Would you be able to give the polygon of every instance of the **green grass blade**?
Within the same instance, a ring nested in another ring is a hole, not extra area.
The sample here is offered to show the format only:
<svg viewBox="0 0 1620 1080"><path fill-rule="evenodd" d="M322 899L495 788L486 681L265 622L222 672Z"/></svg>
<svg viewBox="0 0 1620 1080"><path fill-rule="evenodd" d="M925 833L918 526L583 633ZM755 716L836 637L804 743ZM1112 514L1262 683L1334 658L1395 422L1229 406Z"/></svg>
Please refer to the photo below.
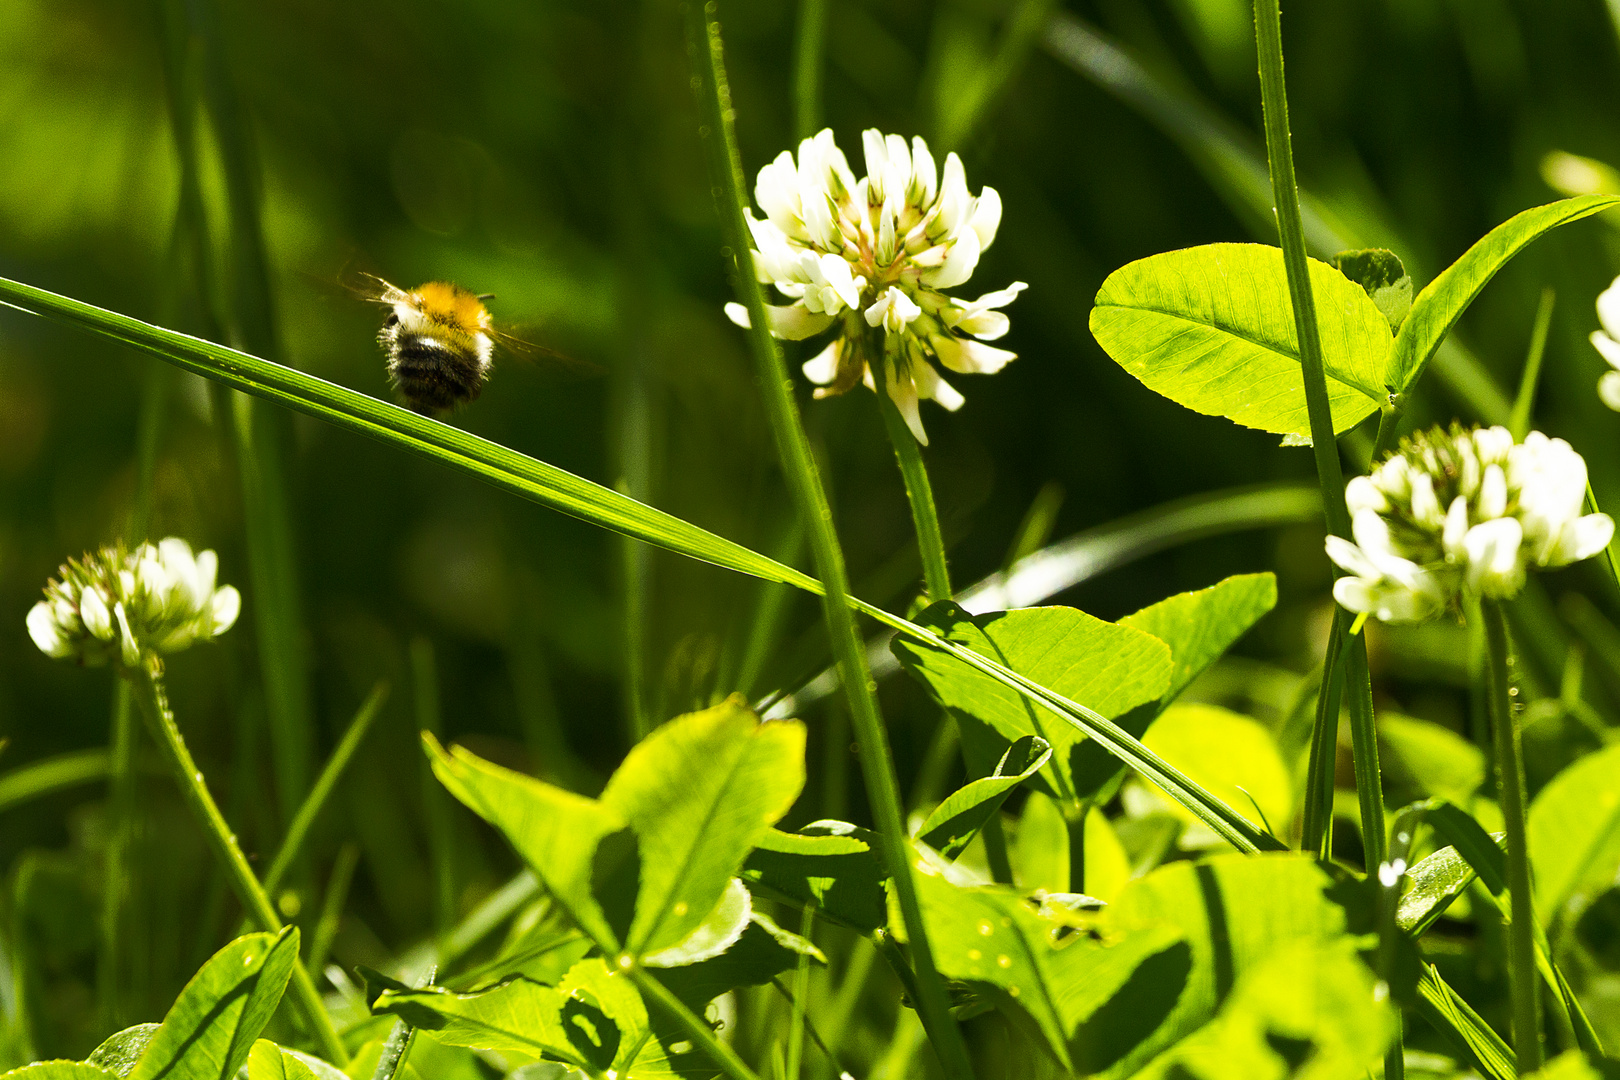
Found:
<svg viewBox="0 0 1620 1080"><path fill-rule="evenodd" d="M95 748L87 750L66 753L27 764L0 775L0 814L37 798L44 797L81 785L104 779L110 774L111 762L107 749Z"/></svg>
<svg viewBox="0 0 1620 1080"><path fill-rule="evenodd" d="M605 528L714 565L821 594L821 584L805 574L669 514L644 505L603 486L461 430L295 370L220 345L169 330L0 277L0 301L119 341L184 369L430 459L541 504ZM913 639L951 652L1007 685L1052 707L1085 730L1101 732L1100 742L1126 764L1143 772L1176 798L1193 800L1187 807L1202 818L1229 820L1240 832L1249 828L1241 816L1179 774L1166 773L1167 766L1142 744L1090 710L1065 699L987 659L874 606L850 597L849 605Z"/></svg>
<svg viewBox="0 0 1620 1080"><path fill-rule="evenodd" d="M1419 998L1416 1011L1451 1041L1458 1050L1474 1061L1489 1080L1514 1080L1517 1076L1514 1052L1475 1011L1442 978L1433 966L1425 963L1417 987Z"/></svg>
<svg viewBox="0 0 1620 1080"><path fill-rule="evenodd" d="M829 0L799 0L799 11L795 33L793 69L792 73L795 131L800 141L814 136L821 126L821 90L822 70L825 58L826 30Z"/></svg>
<svg viewBox="0 0 1620 1080"><path fill-rule="evenodd" d="M323 972L333 942L340 927L343 913L360 856L360 848L355 843L345 843L339 850L329 877L320 913L313 933L309 954L308 968L315 972Z"/></svg>
<svg viewBox="0 0 1620 1080"><path fill-rule="evenodd" d="M1507 425L1516 442L1521 442L1530 430L1539 377L1545 350L1555 297L1554 291L1550 286L1543 288L1533 326L1530 343L1518 393Z"/></svg>
<svg viewBox="0 0 1620 1080"><path fill-rule="evenodd" d="M237 397L232 403L232 428L237 440L237 459L248 545L248 562L254 589L254 630L258 631L259 661L275 766L275 790L283 815L305 799L314 760L314 720L309 709L309 667L301 641L301 605L298 596L298 558L293 547L293 525L285 471L285 450L290 432L282 415L259 415L251 398ZM261 209L263 184L252 123L238 93L220 20L219 0L203 0L185 5L203 47L203 86L225 183L232 287L225 302L234 341L262 356L281 355Z"/></svg>
<svg viewBox="0 0 1620 1080"><path fill-rule="evenodd" d="M540 885L531 870L524 869L488 897L444 936L438 950L438 963L446 969L469 952L498 928L540 895Z"/></svg>
<svg viewBox="0 0 1620 1080"><path fill-rule="evenodd" d="M942 107L937 126L938 151L960 150L981 123L989 116L1008 85L1023 68L1046 26L1050 13L1056 5L1055 0L1020 0L1013 7L994 53L984 65L976 67L966 85L952 85L946 93L939 95Z"/></svg>
<svg viewBox="0 0 1620 1080"><path fill-rule="evenodd" d="M310 830L351 760L359 749L388 696L389 688L387 682L379 682L364 701L293 820L264 880L265 891L274 896L285 875L299 855Z"/></svg>
<svg viewBox="0 0 1620 1080"><path fill-rule="evenodd" d="M714 565L820 593L820 584L809 576L666 513L654 509L610 489L451 426L304 373L224 346L163 328L0 277L0 301L114 339L206 378L430 459L577 518Z"/></svg>
<svg viewBox="0 0 1620 1080"><path fill-rule="evenodd" d="M236 396L229 403L229 419L240 483L252 591L250 597L269 723L277 796L283 815L302 802L308 790L314 743L307 662L301 642L302 618L283 449L287 441L284 417L278 414L259 415L251 398ZM259 354L272 357L279 354L265 240L261 218L261 172L252 138L253 126L237 94L215 0L184 4L186 28L200 45L201 80L188 77L184 47L170 60L171 80L178 79L183 92L171 94L170 104L183 170L192 173L192 187L204 171L205 142L190 129L199 96L206 105L224 189L229 276L218 280L220 268L212 258L198 261L198 290L222 303L230 339ZM181 205L199 250L209 244L209 225L199 196ZM172 4L164 10L171 23L181 19Z"/></svg>
<svg viewBox="0 0 1620 1080"><path fill-rule="evenodd" d="M436 933L442 936L451 929L455 918L455 832L449 796L441 785L437 783L424 759L422 766L422 800L427 821L429 854L434 881L434 912ZM444 734L440 704L440 693L435 654L432 644L425 638L417 637L410 644L410 665L412 670L414 709L418 729L442 740Z"/></svg>

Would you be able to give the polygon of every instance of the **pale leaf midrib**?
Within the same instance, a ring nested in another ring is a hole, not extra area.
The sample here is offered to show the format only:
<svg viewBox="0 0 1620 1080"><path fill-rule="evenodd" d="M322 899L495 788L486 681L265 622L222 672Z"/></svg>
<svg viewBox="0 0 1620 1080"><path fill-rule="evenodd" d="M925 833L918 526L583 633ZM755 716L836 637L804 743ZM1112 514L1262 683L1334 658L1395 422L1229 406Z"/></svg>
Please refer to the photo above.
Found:
<svg viewBox="0 0 1620 1080"><path fill-rule="evenodd" d="M1224 334L1265 352L1287 360L1296 365L1302 364L1300 356L1295 352L1290 352L1275 345L1216 322L1201 321L1181 313L1147 305L1129 305L1118 303L1098 303L1093 312L1110 311L1151 314L1185 323L1189 326ZM1349 377L1324 355L1324 372L1328 378L1341 385L1356 391L1380 406L1388 392L1387 388L1370 389Z"/></svg>

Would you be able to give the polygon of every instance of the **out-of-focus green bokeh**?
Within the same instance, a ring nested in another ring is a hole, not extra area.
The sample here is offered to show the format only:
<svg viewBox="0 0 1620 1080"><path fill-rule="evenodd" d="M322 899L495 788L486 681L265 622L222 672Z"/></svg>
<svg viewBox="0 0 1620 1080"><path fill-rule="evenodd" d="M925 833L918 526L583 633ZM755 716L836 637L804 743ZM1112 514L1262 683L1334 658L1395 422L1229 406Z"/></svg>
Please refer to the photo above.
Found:
<svg viewBox="0 0 1620 1080"><path fill-rule="evenodd" d="M488 293L500 319L581 364L502 361L483 396L453 422L605 484L629 481L655 505L750 546L804 564L741 335L720 313L728 291L675 4L605 0L219 1L223 41L259 161L281 362L372 394L389 395L374 335L380 313L340 284L359 269L405 284L445 278ZM957 379L968 404L954 416L925 404L929 462L960 584L999 569L1037 492L1060 485L1056 538L1189 494L1313 474L1309 453L1157 398L1105 357L1086 331L1092 296L1107 273L1138 256L1209 241L1259 239L1164 130L1033 39L966 132L961 109L1013 27L1008 14L1042 9L1009 0L830 0L820 113L858 167L862 128L953 139L973 188L994 185L1006 203L1000 235L961 294L1030 282L1010 312L1019 360L998 376ZM319 880L341 839L357 839L364 855L336 956L348 965L384 958L434 929L407 647L420 636L436 648L445 732L495 758L591 787L626 751L625 546L618 538L302 417L290 424L289 478L320 759L378 678L392 682L393 699L320 829L306 879ZM1501 219L1554 197L1542 164L1556 150L1620 164L1620 37L1602 0L1294 1L1284 11L1290 102L1301 183L1405 259L1421 284ZM176 273L178 163L171 133L159 5L138 0L6 0L0 7L0 275L196 333L198 304ZM151 359L0 308L0 738L0 770L107 741L112 678L45 659L29 642L22 618L60 560L123 535L134 493L137 407ZM1511 396L1544 285L1558 295L1536 423L1586 454L1600 502L1620 504L1620 419L1597 401L1593 298L1620 269L1620 233L1602 219L1556 232L1509 265L1457 331ZM103 838L100 788L93 784L0 814L0 871L10 888L57 896L50 925L9 927L37 949L49 1007L38 1028L41 1054L79 1055L97 1039L82 998L94 980L94 860ZM1283 600L1242 651L1288 669L1310 668L1327 594L1319 525L1202 540L1137 562L1063 597L1106 619L1238 571L1277 570ZM292 807L275 804L251 617L228 636L169 663L179 719L248 849L267 861ZM652 552L645 610L645 706L655 722L734 690L760 588L749 579ZM916 592L917 565L900 478L868 392L816 403L800 385L859 594L902 609ZM1244 0L1082 0L1066 7L1166 81L1252 134L1259 111L1250 7ZM152 933L135 976L159 1005L235 923L166 783L152 780L137 909ZM205 383L175 372L158 461L152 531L219 549L222 579L249 589L239 489ZM748 175L796 142L792 74L797 5L787 0L721 0L738 134ZM815 604L794 597L754 693L806 674L825 654ZM462 909L511 872L511 857L469 818L455 818ZM918 691L886 683L884 700L903 780L914 775L937 718ZM1379 685L1401 708L1454 720L1457 705L1394 679ZM1459 416L1457 400L1432 373L1419 389L1414 424ZM821 815L827 714L816 712L806 815ZM221 175L200 177L211 221L225 233ZM1550 579L1551 594L1593 579L1594 567ZM847 814L865 815L854 779Z"/></svg>

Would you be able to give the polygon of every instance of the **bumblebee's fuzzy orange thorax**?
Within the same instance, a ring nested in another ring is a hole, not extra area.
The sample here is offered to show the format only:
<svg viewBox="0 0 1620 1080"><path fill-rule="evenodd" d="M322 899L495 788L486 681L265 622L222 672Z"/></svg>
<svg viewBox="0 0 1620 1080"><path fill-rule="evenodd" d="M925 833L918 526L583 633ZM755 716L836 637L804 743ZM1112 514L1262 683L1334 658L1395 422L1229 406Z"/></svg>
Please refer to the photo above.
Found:
<svg viewBox="0 0 1620 1080"><path fill-rule="evenodd" d="M492 327L492 320L482 301L475 294L453 283L434 281L419 286L410 292L423 318L444 328L470 335L488 333Z"/></svg>

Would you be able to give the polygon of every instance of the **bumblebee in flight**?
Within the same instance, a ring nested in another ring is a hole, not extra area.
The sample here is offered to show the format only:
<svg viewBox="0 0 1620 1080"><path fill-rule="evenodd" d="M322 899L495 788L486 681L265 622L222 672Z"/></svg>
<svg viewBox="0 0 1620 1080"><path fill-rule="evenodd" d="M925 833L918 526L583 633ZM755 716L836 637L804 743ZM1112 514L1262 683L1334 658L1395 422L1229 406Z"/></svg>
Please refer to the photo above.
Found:
<svg viewBox="0 0 1620 1080"><path fill-rule="evenodd" d="M436 417L478 397L489 376L496 342L519 348L535 348L496 329L485 303L493 294L475 294L451 282L434 281L406 290L372 275L364 275L366 286L358 291L367 298L391 308L376 338L386 355L389 379L405 405L418 413Z"/></svg>

